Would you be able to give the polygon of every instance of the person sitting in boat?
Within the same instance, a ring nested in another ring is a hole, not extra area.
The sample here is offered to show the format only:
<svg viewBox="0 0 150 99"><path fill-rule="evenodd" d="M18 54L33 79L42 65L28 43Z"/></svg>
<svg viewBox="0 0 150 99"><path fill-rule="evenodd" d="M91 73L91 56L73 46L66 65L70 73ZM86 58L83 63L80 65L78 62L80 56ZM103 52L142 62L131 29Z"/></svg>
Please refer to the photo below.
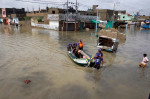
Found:
<svg viewBox="0 0 150 99"><path fill-rule="evenodd" d="M77 47L77 43L75 43L76 49Z"/></svg>
<svg viewBox="0 0 150 99"><path fill-rule="evenodd" d="M76 49L74 53L77 58L80 58L80 56L77 49Z"/></svg>
<svg viewBox="0 0 150 99"><path fill-rule="evenodd" d="M82 50L83 50L83 43L81 39L78 44L79 49Z"/></svg>
<svg viewBox="0 0 150 99"><path fill-rule="evenodd" d="M74 54L74 56L77 50L74 46L72 53L73 51Z"/></svg>
<svg viewBox="0 0 150 99"><path fill-rule="evenodd" d="M67 47L67 51L71 51L71 44L68 44Z"/></svg>
<svg viewBox="0 0 150 99"><path fill-rule="evenodd" d="M81 50L77 49L75 49L74 54L77 58L83 58L83 55L81 54Z"/></svg>
<svg viewBox="0 0 150 99"><path fill-rule="evenodd" d="M81 50L78 50L79 57L82 58L83 58L83 55L81 54Z"/></svg>
<svg viewBox="0 0 150 99"><path fill-rule="evenodd" d="M76 44L74 43L73 42L72 49L75 49L76 48Z"/></svg>

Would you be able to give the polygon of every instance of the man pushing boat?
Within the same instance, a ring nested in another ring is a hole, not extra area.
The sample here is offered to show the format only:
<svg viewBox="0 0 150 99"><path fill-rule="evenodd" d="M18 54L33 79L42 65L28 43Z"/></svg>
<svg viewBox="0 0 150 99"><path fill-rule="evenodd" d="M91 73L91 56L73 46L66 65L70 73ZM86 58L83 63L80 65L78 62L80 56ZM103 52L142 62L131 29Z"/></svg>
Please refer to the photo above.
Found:
<svg viewBox="0 0 150 99"><path fill-rule="evenodd" d="M103 66L103 52L102 54L101 49L98 49L98 51L94 57L92 58L90 62L91 62L91 66L92 64L93 59L94 61L94 66L93 67L97 69L99 69L101 64L102 68Z"/></svg>

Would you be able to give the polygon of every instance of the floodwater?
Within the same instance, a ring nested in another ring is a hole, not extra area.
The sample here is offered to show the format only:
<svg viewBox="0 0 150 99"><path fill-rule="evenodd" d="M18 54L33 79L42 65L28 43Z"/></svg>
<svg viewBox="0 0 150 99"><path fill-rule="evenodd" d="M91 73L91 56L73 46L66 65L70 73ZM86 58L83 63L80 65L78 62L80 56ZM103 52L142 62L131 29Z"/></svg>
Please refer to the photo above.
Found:
<svg viewBox="0 0 150 99"><path fill-rule="evenodd" d="M0 99L147 99L149 95L150 91L150 63L148 63L146 68L139 68L138 65L140 61L141 63L143 53L147 53L150 59L150 31L146 30L141 31L132 27L127 30L119 30L126 33L127 39L126 41L120 41L118 49L116 53L104 52L104 67L99 70L87 67L81 67L71 61L67 54L66 49L66 45L69 43L76 42L81 39L84 44L84 48L89 54L93 56L97 51L96 43L97 37L91 36L91 32L95 31L84 32L86 31L78 32L61 32L56 31L26 27L19 27L17 28L13 26L0 25ZM24 80L31 80L31 83L27 84L24 83Z"/></svg>

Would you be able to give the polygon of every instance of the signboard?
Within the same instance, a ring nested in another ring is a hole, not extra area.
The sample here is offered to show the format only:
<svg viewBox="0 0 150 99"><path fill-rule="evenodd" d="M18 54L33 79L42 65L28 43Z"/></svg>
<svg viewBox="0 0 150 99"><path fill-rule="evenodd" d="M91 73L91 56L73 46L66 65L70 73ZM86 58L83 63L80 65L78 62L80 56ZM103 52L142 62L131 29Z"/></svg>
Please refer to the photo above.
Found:
<svg viewBox="0 0 150 99"><path fill-rule="evenodd" d="M6 17L6 9L4 8L2 8L2 17Z"/></svg>

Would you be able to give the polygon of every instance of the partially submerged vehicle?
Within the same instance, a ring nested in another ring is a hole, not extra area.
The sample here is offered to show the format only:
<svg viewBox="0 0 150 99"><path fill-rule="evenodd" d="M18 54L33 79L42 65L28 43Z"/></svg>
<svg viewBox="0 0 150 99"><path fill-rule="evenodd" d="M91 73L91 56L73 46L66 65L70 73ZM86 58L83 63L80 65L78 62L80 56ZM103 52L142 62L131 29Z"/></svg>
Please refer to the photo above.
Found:
<svg viewBox="0 0 150 99"><path fill-rule="evenodd" d="M103 50L114 52L116 52L118 47L119 41L119 39L109 37L105 36L99 36L97 42L97 47L101 48Z"/></svg>

